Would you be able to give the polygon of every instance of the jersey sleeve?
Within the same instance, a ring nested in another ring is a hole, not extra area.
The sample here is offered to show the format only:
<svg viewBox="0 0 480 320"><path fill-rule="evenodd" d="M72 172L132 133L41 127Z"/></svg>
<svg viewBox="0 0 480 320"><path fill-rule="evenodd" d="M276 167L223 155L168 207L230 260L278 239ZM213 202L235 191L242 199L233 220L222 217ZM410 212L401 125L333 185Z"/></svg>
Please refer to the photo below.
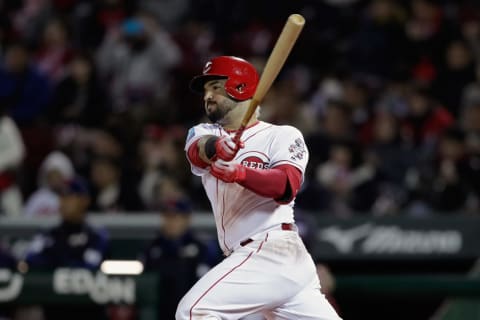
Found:
<svg viewBox="0 0 480 320"><path fill-rule="evenodd" d="M273 168L280 165L291 165L297 168L301 171L303 177L309 158L309 153L302 134L299 130L291 126L279 126L277 134L273 140L270 151L271 157L271 167Z"/></svg>
<svg viewBox="0 0 480 320"><path fill-rule="evenodd" d="M189 129L187 136L184 150L187 155L188 150L193 143L205 135L218 135L218 133L211 125L207 124L199 124ZM191 166L191 171L194 175L201 176L205 174L208 170L197 166L193 164L187 156L187 158Z"/></svg>

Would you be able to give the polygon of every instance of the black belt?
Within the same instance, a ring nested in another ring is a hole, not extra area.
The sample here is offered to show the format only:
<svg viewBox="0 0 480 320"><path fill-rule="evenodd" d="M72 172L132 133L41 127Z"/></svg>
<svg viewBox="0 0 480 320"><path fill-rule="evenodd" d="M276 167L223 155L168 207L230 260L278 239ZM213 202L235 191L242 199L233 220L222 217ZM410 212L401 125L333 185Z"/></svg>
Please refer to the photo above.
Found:
<svg viewBox="0 0 480 320"><path fill-rule="evenodd" d="M296 230L296 227L294 223L282 223L281 226L281 230L288 231L292 231ZM240 241L240 246L245 246L254 241L253 239L249 238L245 240L244 239L241 243Z"/></svg>

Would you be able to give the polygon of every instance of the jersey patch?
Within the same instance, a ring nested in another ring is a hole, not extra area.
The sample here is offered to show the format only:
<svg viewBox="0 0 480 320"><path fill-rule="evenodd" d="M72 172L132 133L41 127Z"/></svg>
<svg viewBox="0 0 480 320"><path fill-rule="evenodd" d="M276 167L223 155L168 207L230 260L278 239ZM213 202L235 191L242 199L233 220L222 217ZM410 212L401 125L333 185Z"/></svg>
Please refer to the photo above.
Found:
<svg viewBox="0 0 480 320"><path fill-rule="evenodd" d="M301 160L303 159L306 152L305 144L304 143L302 139L299 138L295 140L294 143L289 146L289 148L290 156L291 160Z"/></svg>
<svg viewBox="0 0 480 320"><path fill-rule="evenodd" d="M190 128L188 132L188 134L186 140L187 142L194 136L195 132L194 128Z"/></svg>

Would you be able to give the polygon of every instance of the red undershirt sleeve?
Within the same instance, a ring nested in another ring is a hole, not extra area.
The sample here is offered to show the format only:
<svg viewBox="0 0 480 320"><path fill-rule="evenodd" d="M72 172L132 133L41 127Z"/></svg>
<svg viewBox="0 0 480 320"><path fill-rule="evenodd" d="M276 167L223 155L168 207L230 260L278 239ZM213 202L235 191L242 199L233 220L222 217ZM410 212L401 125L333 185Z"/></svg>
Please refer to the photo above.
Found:
<svg viewBox="0 0 480 320"><path fill-rule="evenodd" d="M198 149L198 141L200 140L196 140L196 141L192 143L188 149L187 155L191 163L198 167L203 168L209 167L208 166L208 164L203 160L200 157Z"/></svg>
<svg viewBox="0 0 480 320"><path fill-rule="evenodd" d="M241 182L239 184L261 196L275 199L278 202L283 204L288 203L296 196L300 186L302 178L302 174L298 168L290 165L280 165L270 169L260 169L246 168L246 178Z"/></svg>

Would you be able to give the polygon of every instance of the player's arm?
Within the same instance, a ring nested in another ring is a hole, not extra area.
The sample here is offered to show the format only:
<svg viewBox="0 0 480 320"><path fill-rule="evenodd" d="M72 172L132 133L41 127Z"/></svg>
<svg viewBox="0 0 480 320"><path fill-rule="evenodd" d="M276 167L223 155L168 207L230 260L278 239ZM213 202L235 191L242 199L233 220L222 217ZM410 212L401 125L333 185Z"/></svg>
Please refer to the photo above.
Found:
<svg viewBox="0 0 480 320"><path fill-rule="evenodd" d="M240 164L218 160L213 163L210 170L211 174L224 182L233 183L237 183L259 195L274 199L280 203L289 203L296 195L300 187L302 179L302 174L300 170L293 165L283 164L270 169L257 169L245 167Z"/></svg>
<svg viewBox="0 0 480 320"><path fill-rule="evenodd" d="M210 138L215 136L206 135L201 137L195 141L191 144L187 151L187 155L191 163L201 168L207 168L211 162L210 158L206 154L205 147L206 143Z"/></svg>
<svg viewBox="0 0 480 320"><path fill-rule="evenodd" d="M240 148L244 146L242 142L239 146L228 136L219 137L214 135L204 135L191 144L191 145L188 149L187 155L192 163L202 168L205 168L218 158L226 161L229 161L233 159Z"/></svg>

